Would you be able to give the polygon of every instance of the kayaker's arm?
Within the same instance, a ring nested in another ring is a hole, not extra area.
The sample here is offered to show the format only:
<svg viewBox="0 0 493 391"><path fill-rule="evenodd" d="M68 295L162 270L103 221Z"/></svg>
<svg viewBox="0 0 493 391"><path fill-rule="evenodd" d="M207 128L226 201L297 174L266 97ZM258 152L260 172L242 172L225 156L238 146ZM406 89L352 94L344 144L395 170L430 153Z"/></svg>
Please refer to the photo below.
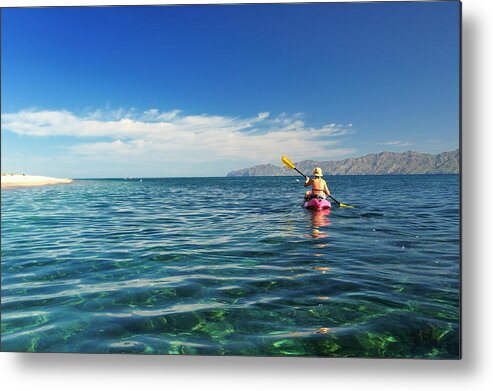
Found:
<svg viewBox="0 0 493 391"><path fill-rule="evenodd" d="M328 196L330 195L330 191L329 190L326 182L324 180L324 193Z"/></svg>
<svg viewBox="0 0 493 391"><path fill-rule="evenodd" d="M304 187L307 187L311 185L311 179L308 177L307 176L304 184Z"/></svg>

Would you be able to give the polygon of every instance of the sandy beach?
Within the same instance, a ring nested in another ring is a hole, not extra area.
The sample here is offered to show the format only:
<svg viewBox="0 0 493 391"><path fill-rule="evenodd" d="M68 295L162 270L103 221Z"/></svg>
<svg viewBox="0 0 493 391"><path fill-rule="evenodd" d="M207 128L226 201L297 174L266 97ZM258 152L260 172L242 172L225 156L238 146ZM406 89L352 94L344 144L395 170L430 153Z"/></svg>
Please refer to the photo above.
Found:
<svg viewBox="0 0 493 391"><path fill-rule="evenodd" d="M70 179L63 179L50 177L19 174L1 174L1 188L19 187L36 186L55 184L65 184L70 183L74 180Z"/></svg>

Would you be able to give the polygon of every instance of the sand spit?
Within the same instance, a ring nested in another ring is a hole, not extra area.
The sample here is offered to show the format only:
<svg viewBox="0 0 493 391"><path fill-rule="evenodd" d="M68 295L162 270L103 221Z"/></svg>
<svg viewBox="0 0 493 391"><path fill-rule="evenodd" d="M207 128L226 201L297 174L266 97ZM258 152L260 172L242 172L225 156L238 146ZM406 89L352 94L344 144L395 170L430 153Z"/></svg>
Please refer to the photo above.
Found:
<svg viewBox="0 0 493 391"><path fill-rule="evenodd" d="M36 176L21 174L1 174L1 188L20 187L36 186L56 184L65 184L70 183L74 180L70 179L64 179L56 178L41 176Z"/></svg>

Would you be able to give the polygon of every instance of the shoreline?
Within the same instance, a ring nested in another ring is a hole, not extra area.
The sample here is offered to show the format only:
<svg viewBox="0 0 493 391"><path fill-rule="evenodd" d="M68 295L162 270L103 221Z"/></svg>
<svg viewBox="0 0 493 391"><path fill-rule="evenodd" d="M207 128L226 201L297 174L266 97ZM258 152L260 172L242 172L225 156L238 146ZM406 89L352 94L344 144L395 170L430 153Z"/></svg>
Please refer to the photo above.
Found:
<svg viewBox="0 0 493 391"><path fill-rule="evenodd" d="M1 188L4 189L8 188L27 187L39 186L57 184L66 184L74 182L72 179L62 178L57 178L41 176L37 176L21 174L1 174Z"/></svg>

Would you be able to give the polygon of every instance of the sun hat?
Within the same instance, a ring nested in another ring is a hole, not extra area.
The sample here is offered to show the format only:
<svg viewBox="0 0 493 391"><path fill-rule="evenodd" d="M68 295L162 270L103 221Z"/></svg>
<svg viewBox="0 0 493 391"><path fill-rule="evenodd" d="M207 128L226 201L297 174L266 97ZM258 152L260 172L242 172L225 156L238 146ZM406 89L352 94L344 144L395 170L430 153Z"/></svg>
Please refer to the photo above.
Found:
<svg viewBox="0 0 493 391"><path fill-rule="evenodd" d="M323 176L323 173L321 168L320 167L316 167L313 172L313 173L315 176L319 176L319 177Z"/></svg>

